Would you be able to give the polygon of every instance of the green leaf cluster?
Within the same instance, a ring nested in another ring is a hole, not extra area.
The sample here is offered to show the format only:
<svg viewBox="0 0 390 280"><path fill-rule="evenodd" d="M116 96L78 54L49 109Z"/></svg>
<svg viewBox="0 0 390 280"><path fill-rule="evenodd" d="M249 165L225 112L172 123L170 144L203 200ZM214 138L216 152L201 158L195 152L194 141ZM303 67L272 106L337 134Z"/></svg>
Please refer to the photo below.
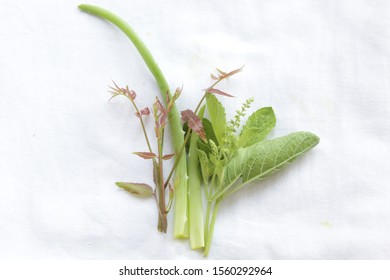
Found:
<svg viewBox="0 0 390 280"><path fill-rule="evenodd" d="M207 95L206 100L210 120L203 119L206 135L217 139L217 145L214 139L208 138L208 145L205 149L205 144L199 145L198 152L201 172L205 187L205 191L208 202L208 208L206 216L205 233L205 255L207 255L210 247L216 214L220 203L224 198L231 195L252 181L265 179L285 167L319 143L319 139L315 134L308 132L297 132L281 137L270 140L265 139L276 125L276 118L272 107L265 107L257 110L249 116L240 133L234 134L240 126L240 120L248 106L244 104L233 120L226 122L226 114L223 106L214 95Z"/></svg>
<svg viewBox="0 0 390 280"><path fill-rule="evenodd" d="M84 11L100 17L112 23L122 30L136 47L156 81L167 108L167 111L159 101L155 104L153 113L159 112L156 122L156 128L164 127L167 119L170 124L173 144L175 148L175 154L163 154L163 144L159 142L158 153L153 153L141 118L151 113L147 107L139 111L134 102L137 116L140 120L149 150L148 152L137 152L136 155L153 161L154 173L153 177L157 190L146 184L123 182L116 182L117 186L137 196L154 197L159 207L159 215L158 230L166 232L167 225L167 214L175 197L174 235L178 238L190 238L191 249L204 248L204 255L207 256L210 249L216 218L221 201L251 182L264 179L285 167L319 143L319 139L315 134L308 132L297 132L271 140L266 139L276 124L275 114L271 107L260 108L250 115L240 131L242 120L254 99L248 99L232 119L227 122L225 108L215 95L230 97L233 96L214 87L220 82L242 71L242 67L227 73L217 68L218 74L210 76L215 82L205 90L205 94L194 111L188 109L181 112L182 119L187 123L186 135L184 137L179 113L174 102L182 91L178 88L172 97L165 77L146 46L130 26L122 19L109 11L96 6L82 4L78 7ZM162 164L164 160L171 159L175 155L175 161L172 169L164 183ZM125 95L133 102L136 94L127 88L115 87L113 95ZM202 191L206 194L207 201L206 217L203 218ZM165 206L165 189L169 190L169 205ZM204 117L205 108L201 106L205 98L209 118ZM163 138L164 132L159 130L155 132ZM170 180L174 173L173 188ZM204 188L200 188L203 182Z"/></svg>

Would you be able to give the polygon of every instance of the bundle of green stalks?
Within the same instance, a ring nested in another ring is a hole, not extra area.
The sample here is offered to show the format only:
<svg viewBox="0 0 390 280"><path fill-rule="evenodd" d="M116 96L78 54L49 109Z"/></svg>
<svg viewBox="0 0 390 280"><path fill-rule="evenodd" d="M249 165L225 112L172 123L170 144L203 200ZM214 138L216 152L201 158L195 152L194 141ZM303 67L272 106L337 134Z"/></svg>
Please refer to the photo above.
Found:
<svg viewBox="0 0 390 280"><path fill-rule="evenodd" d="M197 105L193 110L189 109L179 111L176 106L176 101L182 95L182 88L177 88L172 94L161 70L148 49L132 28L122 19L108 10L95 6L85 4L78 6L81 10L99 17L110 22L123 31L137 49L157 83L160 93L151 107L139 108L136 101L137 94L127 86L121 87L114 83L110 90L114 97L123 96L130 101L141 126L147 147L146 151L133 153L142 158L151 161L153 168L153 177L154 187L144 183L124 182L117 182L116 185L137 196L151 197L156 201L158 215L157 230L166 233L168 227L167 216L174 204L174 215L173 235L177 238L189 238L191 249L202 249L205 257L209 254L216 219L221 202L249 183L266 178L283 168L319 143L319 139L315 134L308 132L297 132L271 140L265 139L276 124L275 114L271 107L260 108L251 114L244 125L240 124L253 102L252 98L245 101L232 119L227 121L224 107L217 97L226 98L233 96L217 88L220 82L242 71L242 68L227 72L217 69L217 73L211 75L211 85L206 88ZM157 147L153 148L144 122L151 114L154 120L154 129L152 133L156 138ZM172 143L175 153L164 153L165 128L170 125ZM173 160L168 176L164 176L164 161ZM203 206L203 201L207 201L207 205Z"/></svg>

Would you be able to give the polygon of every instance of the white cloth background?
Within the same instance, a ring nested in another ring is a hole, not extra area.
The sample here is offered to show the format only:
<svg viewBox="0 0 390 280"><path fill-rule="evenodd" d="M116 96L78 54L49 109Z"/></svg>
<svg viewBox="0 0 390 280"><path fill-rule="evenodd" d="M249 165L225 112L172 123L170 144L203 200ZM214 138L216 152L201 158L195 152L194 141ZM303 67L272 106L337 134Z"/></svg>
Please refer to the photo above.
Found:
<svg viewBox="0 0 390 280"><path fill-rule="evenodd" d="M216 67L232 70L245 64L244 71L221 85L222 89L236 95L237 99L222 99L230 117L246 98L255 97L252 109L264 106L273 106L278 122L270 137L275 137L299 130L313 131L322 138L316 148L282 172L267 180L244 189L222 203L209 259L390 259L390 120L390 2L385 0L283 1L209 1L93 0L91 4L101 5L126 19L146 42L172 87L184 85L183 95L177 104L181 109L192 108L210 82L209 75ZM156 229L157 211L153 200L140 200L115 187L114 181L152 182L150 164L130 153L145 150L140 128L127 101L119 98L108 103L107 87L112 79L135 90L141 105L150 105L158 92L153 79L134 47L117 28L101 20L81 12L76 8L80 1L14 1L2 0L0 12L0 258L105 259L203 259L199 252L190 250L187 241L175 240L172 235L172 215L167 235L159 234Z"/></svg>

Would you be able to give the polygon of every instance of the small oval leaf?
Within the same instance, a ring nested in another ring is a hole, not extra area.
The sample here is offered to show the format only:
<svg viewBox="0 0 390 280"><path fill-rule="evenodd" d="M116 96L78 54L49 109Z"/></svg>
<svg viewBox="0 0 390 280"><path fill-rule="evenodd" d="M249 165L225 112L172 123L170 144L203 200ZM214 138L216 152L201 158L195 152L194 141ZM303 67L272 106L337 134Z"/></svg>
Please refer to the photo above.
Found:
<svg viewBox="0 0 390 280"><path fill-rule="evenodd" d="M149 197L153 196L153 189L147 184L139 183L119 182L114 183L119 187L129 192L134 195L139 196L145 197Z"/></svg>

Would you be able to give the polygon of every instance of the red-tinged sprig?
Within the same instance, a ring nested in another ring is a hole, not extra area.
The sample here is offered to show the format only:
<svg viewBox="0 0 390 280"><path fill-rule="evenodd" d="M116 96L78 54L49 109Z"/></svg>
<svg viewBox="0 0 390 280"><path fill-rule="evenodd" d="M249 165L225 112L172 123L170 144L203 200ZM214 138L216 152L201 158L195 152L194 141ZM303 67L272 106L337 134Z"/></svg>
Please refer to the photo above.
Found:
<svg viewBox="0 0 390 280"><path fill-rule="evenodd" d="M188 124L188 127L194 131L202 140L202 141L207 142L206 135L203 126L202 122L200 119L192 110L188 109L187 110L181 111L181 119Z"/></svg>
<svg viewBox="0 0 390 280"><path fill-rule="evenodd" d="M150 115L150 110L148 107L142 108L144 109L139 110L135 102L136 95L135 91L129 89L128 85L124 88L119 87L113 80L114 87L110 86L111 91L109 91L112 95L111 99L119 95L127 97L131 102L135 110L135 114L138 119L139 119L148 148L150 154L151 152L152 154L152 149L150 143L146 130L144 122L142 117ZM153 159L154 161L154 156Z"/></svg>
<svg viewBox="0 0 390 280"><path fill-rule="evenodd" d="M217 71L220 73L216 76L213 74L211 74L211 78L214 80L220 81L224 79L226 79L242 71L242 68L245 66L242 66L242 67L229 72L225 72L217 68Z"/></svg>
<svg viewBox="0 0 390 280"><path fill-rule="evenodd" d="M167 122L166 122L168 114L167 110L164 107L158 98L157 96L156 99L154 103L153 104L153 114L155 121L155 128L156 138L160 138Z"/></svg>
<svg viewBox="0 0 390 280"><path fill-rule="evenodd" d="M141 111L135 113L135 115L139 118L143 117L141 116L146 116L150 114L150 109L147 107L144 108L140 110Z"/></svg>
<svg viewBox="0 0 390 280"><path fill-rule="evenodd" d="M114 87L110 86L109 87L111 90L108 92L112 93L112 98L111 96L110 100L115 97L119 95L122 95L127 97L132 100L133 100L136 98L136 94L135 91L132 90L131 91L127 85L126 88L123 88L119 87L113 80Z"/></svg>
<svg viewBox="0 0 390 280"><path fill-rule="evenodd" d="M179 88L180 87L177 87L174 94L173 95L171 99L168 92L167 91L166 95L167 105L167 112L169 113L174 105L177 99L180 97L183 87Z"/></svg>
<svg viewBox="0 0 390 280"><path fill-rule="evenodd" d="M229 72L225 72L217 68L218 73L217 76L213 74L211 74L211 78L216 81L210 87L205 90L206 94L209 93L216 94L228 97L234 97L234 96L218 89L214 88L215 86L216 85L223 80L228 78L242 71L243 65L242 67Z"/></svg>

